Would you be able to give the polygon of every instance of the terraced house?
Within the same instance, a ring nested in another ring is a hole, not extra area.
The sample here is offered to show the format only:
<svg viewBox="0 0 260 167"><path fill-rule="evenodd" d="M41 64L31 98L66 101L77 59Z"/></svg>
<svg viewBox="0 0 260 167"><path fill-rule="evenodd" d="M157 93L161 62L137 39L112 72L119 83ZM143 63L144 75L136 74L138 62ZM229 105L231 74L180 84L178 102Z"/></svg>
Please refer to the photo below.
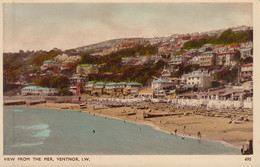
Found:
<svg viewBox="0 0 260 167"><path fill-rule="evenodd" d="M25 96L28 95L44 95L46 96L57 95L59 94L59 90L57 89L51 88L47 88L36 86L27 86L21 89L21 94Z"/></svg>
<svg viewBox="0 0 260 167"><path fill-rule="evenodd" d="M84 89L85 93L90 95L95 96L108 95L113 97L132 96L138 96L139 92L140 89L142 85L136 82L121 82L117 83L113 82L107 82L109 83L101 82L89 81L85 83Z"/></svg>

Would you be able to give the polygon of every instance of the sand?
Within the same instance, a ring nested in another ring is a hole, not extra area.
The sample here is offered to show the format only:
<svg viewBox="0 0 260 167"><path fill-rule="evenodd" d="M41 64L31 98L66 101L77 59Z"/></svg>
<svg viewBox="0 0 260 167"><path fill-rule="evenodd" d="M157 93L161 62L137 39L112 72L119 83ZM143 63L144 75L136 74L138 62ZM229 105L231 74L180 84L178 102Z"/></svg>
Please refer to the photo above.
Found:
<svg viewBox="0 0 260 167"><path fill-rule="evenodd" d="M163 131L174 134L177 129L177 135L188 137L198 138L197 133L199 130L201 134L203 140L209 140L220 141L232 147L241 148L243 144L248 144L248 140L253 139L253 116L247 112L229 111L215 112L211 111L210 113L223 113L221 114L215 114L215 116L205 116L207 112L202 110L186 109L175 109L160 105L152 105L147 109L138 109L138 106L128 107L117 107L111 108L107 107L99 106L88 105L87 108L81 109L78 104L59 104L47 103L43 104L38 104L29 107L36 107L54 109L60 109L69 110L80 111L105 117L108 117L127 121L141 124L145 124L156 128ZM161 113L167 114L172 113L172 115L168 116L148 118L143 118L143 112L144 113L163 114ZM234 121L230 124L231 118L224 118L229 116L230 114L233 119L234 116L238 118L242 116L250 119L246 121ZM132 113L137 113L134 115L127 115Z"/></svg>

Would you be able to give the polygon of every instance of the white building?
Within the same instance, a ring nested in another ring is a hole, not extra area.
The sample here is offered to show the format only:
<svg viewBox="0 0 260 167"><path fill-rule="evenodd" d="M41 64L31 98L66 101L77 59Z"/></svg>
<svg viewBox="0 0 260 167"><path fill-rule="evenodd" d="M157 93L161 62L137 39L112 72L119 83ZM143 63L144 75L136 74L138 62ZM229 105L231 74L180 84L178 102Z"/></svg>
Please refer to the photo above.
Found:
<svg viewBox="0 0 260 167"><path fill-rule="evenodd" d="M245 49L240 49L241 57L241 58L252 57L253 57L252 52L253 54L253 49L251 48L243 48Z"/></svg>
<svg viewBox="0 0 260 167"><path fill-rule="evenodd" d="M194 57L188 60L187 64L191 64L195 65L195 64L199 65L200 63L200 57L198 56L194 56Z"/></svg>
<svg viewBox="0 0 260 167"><path fill-rule="evenodd" d="M182 75L182 81L187 85L191 86L195 86L202 89L208 88L210 87L210 83L213 81L214 77L207 72L209 71L196 70L198 71L194 71L190 73Z"/></svg>
<svg viewBox="0 0 260 167"><path fill-rule="evenodd" d="M164 79L159 79L154 81L153 80L152 85L153 97L159 97L164 98L171 89L173 89L174 85L174 83L169 81L170 80Z"/></svg>
<svg viewBox="0 0 260 167"><path fill-rule="evenodd" d="M241 48L253 48L253 42L251 41L249 41L241 44Z"/></svg>
<svg viewBox="0 0 260 167"><path fill-rule="evenodd" d="M55 95L59 94L59 90L57 89L51 88L47 88L36 86L27 86L21 89L21 95L45 95L49 96L50 95Z"/></svg>

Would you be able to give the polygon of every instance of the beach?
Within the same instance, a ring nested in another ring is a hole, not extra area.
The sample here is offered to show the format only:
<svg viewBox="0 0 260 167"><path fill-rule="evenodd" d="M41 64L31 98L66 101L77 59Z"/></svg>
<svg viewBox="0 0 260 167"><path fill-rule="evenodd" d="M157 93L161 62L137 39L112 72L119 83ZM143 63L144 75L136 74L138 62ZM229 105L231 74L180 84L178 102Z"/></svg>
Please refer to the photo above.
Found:
<svg viewBox="0 0 260 167"><path fill-rule="evenodd" d="M83 107L78 104L60 103L44 103L30 106L29 107L67 110L80 111L95 115L117 119L135 123L148 125L165 132L175 135L175 130L177 135L185 137L198 138L198 132L200 132L203 140L219 141L229 146L241 149L242 145L248 144L248 140L253 139L253 115L248 112L250 111L207 111L200 109L184 109L169 107L165 104L157 104L129 106L130 107L122 106L109 107L101 105L88 104ZM145 118L143 117L148 114L156 116L154 117L149 117ZM241 121L238 120L243 117L248 119ZM232 119L235 117L237 118L236 120Z"/></svg>

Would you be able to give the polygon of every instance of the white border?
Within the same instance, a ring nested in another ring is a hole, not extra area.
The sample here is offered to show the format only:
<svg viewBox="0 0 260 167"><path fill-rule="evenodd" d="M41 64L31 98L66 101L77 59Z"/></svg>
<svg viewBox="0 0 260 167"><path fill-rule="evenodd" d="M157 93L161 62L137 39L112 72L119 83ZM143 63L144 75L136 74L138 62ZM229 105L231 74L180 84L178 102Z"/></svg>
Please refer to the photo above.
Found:
<svg viewBox="0 0 260 167"><path fill-rule="evenodd" d="M205 167L212 166L221 167L225 166L232 167L260 167L260 109L259 105L260 93L260 87L258 86L260 83L260 71L258 68L260 64L260 35L259 31L260 27L258 23L260 19L260 4L258 0L182 0L134 0L130 1L108 0L97 1L93 0L77 0L73 1L69 0L4 0L1 3L0 26L1 24L0 33L1 31L0 50L2 54L3 48L3 3L83 3L109 3L113 2L128 3L151 3L174 2L196 3L203 2L211 3L222 2L253 2L253 18L254 26L253 24L254 34L254 98L254 120L253 124L254 148L254 154L249 156L239 155L147 155L143 156L129 155L119 155L115 156L109 155L80 155L76 157L89 157L91 161L87 162L48 162L44 161L38 162L9 162L3 161L3 157L22 157L20 156L3 156L3 132L0 136L0 167L33 166L65 166L112 166L110 167L119 166L147 166L151 167L164 166L182 166L187 167L194 166ZM1 90L0 88L1 97L0 104L3 109L3 79L1 74L0 84ZM47 156L21 156L24 157L49 157ZM0 60L1 67L3 67L3 55ZM250 157L252 161L245 161L245 157ZM3 129L3 121L0 123L0 129ZM0 120L3 120L3 115L1 111ZM0 68L0 73L3 74L3 68ZM60 156L50 156L54 158Z"/></svg>

